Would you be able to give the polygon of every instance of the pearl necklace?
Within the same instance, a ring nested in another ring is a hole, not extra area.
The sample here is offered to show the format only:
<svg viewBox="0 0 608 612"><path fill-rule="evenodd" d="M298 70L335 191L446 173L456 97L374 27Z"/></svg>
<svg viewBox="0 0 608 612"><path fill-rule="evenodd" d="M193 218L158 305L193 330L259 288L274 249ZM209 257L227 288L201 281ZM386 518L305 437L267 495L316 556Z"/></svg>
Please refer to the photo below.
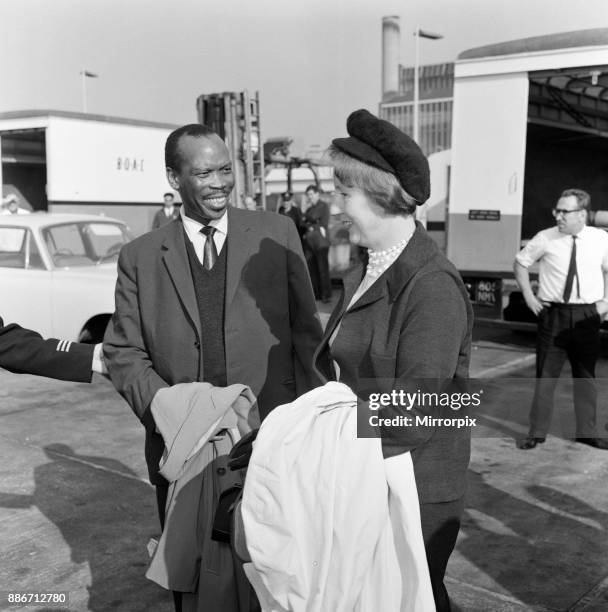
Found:
<svg viewBox="0 0 608 612"><path fill-rule="evenodd" d="M379 251L368 249L368 263L366 271L366 274L373 278L379 277L393 262L405 247L411 238L409 237L402 240L395 245L385 250Z"/></svg>

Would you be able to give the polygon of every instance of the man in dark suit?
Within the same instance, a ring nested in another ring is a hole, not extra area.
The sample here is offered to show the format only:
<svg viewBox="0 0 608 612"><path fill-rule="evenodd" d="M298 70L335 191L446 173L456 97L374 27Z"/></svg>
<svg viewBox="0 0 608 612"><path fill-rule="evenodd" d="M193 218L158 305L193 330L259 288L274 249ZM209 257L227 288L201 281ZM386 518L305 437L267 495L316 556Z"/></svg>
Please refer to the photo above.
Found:
<svg viewBox="0 0 608 612"><path fill-rule="evenodd" d="M325 304L331 300L331 283L328 260L330 243L329 238L329 226L330 212L328 204L320 199L319 188L315 185L308 185L305 194L310 206L304 214L304 225L306 229L304 236L307 261L316 299L322 300Z"/></svg>
<svg viewBox="0 0 608 612"><path fill-rule="evenodd" d="M290 192L286 192L282 195L283 203L279 209L279 213L291 218L295 225L301 240L306 230L303 221L303 215L300 209L293 199L293 194Z"/></svg>
<svg viewBox="0 0 608 612"><path fill-rule="evenodd" d="M312 367L313 353L321 338L321 328L297 232L292 222L278 214L238 209L228 206L235 179L228 150L221 138L204 125L194 124L177 129L167 139L165 152L168 182L179 192L183 203L179 219L124 246L119 257L115 312L106 334L104 348L112 381L146 427L146 456L151 482L156 485L161 521L168 484L157 472L164 445L161 437L156 431L149 407L158 390L181 382L206 381L218 387L243 382L257 395L261 418L279 404L287 403L319 384Z"/></svg>
<svg viewBox="0 0 608 612"><path fill-rule="evenodd" d="M153 219L152 230L157 229L179 217L179 211L174 204L174 195L170 192L166 192L163 197L164 201L163 207L157 211Z"/></svg>
<svg viewBox="0 0 608 612"><path fill-rule="evenodd" d="M16 324L5 325L0 317L0 367L15 373L22 373L38 375L61 380L77 382L90 382L93 370L101 373L105 370L102 364L101 345L85 344L54 339L43 339L37 332L23 328Z"/></svg>

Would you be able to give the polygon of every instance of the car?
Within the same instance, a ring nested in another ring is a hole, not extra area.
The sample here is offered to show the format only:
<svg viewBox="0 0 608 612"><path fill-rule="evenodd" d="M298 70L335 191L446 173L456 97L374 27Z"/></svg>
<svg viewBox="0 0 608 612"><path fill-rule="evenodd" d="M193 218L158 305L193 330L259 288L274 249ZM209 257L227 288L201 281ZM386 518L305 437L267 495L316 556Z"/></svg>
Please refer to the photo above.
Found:
<svg viewBox="0 0 608 612"><path fill-rule="evenodd" d="M90 343L100 342L114 309L114 292L117 275L117 262L119 250L133 238L128 227L119 220L99 215L38 212L26 215L0 215L0 315L6 323L16 323L39 332L43 336Z"/></svg>

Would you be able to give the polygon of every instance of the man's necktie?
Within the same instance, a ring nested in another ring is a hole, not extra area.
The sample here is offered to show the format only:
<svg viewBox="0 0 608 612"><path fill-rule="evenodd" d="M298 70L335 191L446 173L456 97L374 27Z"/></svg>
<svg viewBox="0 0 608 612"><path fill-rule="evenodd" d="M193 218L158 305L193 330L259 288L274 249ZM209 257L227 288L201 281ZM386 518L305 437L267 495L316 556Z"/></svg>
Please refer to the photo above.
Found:
<svg viewBox="0 0 608 612"><path fill-rule="evenodd" d="M580 299L580 286L576 263L576 242L577 236L572 235L572 247L570 259L563 296L564 303L568 303L570 299L574 279L576 276L577 284L577 295Z"/></svg>
<svg viewBox="0 0 608 612"><path fill-rule="evenodd" d="M207 224L200 231L206 238L204 249L204 253L203 266L205 270L211 270L213 267L218 257L216 246L213 238L216 228Z"/></svg>

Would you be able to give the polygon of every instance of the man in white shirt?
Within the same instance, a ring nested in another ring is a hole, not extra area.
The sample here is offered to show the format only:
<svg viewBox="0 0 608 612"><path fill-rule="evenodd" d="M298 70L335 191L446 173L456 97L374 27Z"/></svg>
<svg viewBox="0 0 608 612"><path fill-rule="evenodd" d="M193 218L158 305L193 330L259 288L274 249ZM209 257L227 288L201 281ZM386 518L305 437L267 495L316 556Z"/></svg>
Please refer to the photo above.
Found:
<svg viewBox="0 0 608 612"><path fill-rule="evenodd" d="M595 366L599 353L599 330L601 322L608 311L608 232L585 225L591 196L577 188L563 191L553 211L557 226L540 232L517 254L514 265L515 276L527 305L538 317L538 333L536 367L537 382L530 417L529 435L517 445L526 451L545 441L550 424L555 386L567 357L570 362L574 380L574 402L576 418L576 441L608 451L608 440L596 437L596 413L597 393L595 383ZM536 297L531 288L528 267L539 260L539 288Z"/></svg>

